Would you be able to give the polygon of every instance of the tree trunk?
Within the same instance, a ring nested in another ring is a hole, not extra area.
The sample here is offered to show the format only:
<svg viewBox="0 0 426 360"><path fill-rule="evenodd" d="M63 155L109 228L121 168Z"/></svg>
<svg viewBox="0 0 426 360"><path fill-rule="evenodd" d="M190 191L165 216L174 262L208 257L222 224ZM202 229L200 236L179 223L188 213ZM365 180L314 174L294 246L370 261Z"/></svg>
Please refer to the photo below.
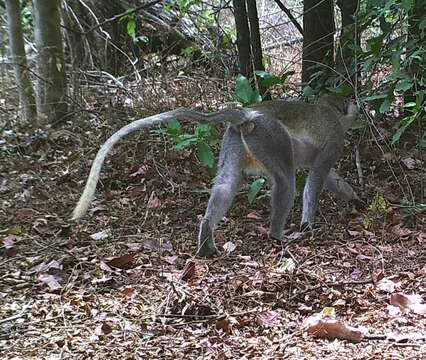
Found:
<svg viewBox="0 0 426 360"><path fill-rule="evenodd" d="M408 45L407 50L407 58L410 59L412 52L420 48L420 34L421 32L419 28L420 22L423 16L424 8L423 10L421 4L424 1L421 0L414 0L413 7L409 17L408 37L407 42ZM416 97L414 93L416 92L417 78L419 75L419 70L421 67L420 60L416 59L412 59L408 67L408 72L413 80L413 87L404 94L404 103L414 102L416 101Z"/></svg>
<svg viewBox="0 0 426 360"><path fill-rule="evenodd" d="M22 118L27 122L33 122L37 120L37 116L36 105L33 87L28 69L25 51L22 27L20 12L20 4L19 0L6 0L7 24L9 38L10 50L15 75L18 88L21 113Z"/></svg>
<svg viewBox="0 0 426 360"><path fill-rule="evenodd" d="M261 42L259 27L259 22L257 8L256 4L256 0L246 0L247 4L247 12L249 23L250 34L251 50L252 48L253 65L255 70L264 70Z"/></svg>
<svg viewBox="0 0 426 360"><path fill-rule="evenodd" d="M351 79L353 84L355 85L356 75L359 71L355 67L356 65L354 61L356 54L354 50L349 46L354 44L357 48L360 44L360 34L357 30L355 22L355 15L359 8L359 0L337 0L337 4L341 10L342 22L342 29L340 34L339 49L337 56L336 55L337 70Z"/></svg>
<svg viewBox="0 0 426 360"><path fill-rule="evenodd" d="M65 115L67 110L66 95L66 80L65 69L59 10L60 0L34 0L34 17L35 39L38 52L37 65L37 69L39 78L37 91L39 115L44 123L51 123L59 120Z"/></svg>
<svg viewBox="0 0 426 360"><path fill-rule="evenodd" d="M304 5L303 28L304 33L302 61L302 83L306 85L310 80L313 74L320 70L328 71L328 67L333 67L334 63L334 35L335 31L334 14L334 4L332 0L304 0Z"/></svg>
<svg viewBox="0 0 426 360"><path fill-rule="evenodd" d="M245 0L233 0L234 14L236 27L237 37L237 44L240 67L240 73L248 78L252 76L251 56L250 45L250 33L247 15Z"/></svg>
<svg viewBox="0 0 426 360"><path fill-rule="evenodd" d="M257 11L256 0L246 0L247 6L247 11L250 31L251 49L254 70L265 70L263 63L263 59L259 26L258 12ZM266 93L265 87L258 81L258 85L259 93L266 99L270 100L270 95Z"/></svg>

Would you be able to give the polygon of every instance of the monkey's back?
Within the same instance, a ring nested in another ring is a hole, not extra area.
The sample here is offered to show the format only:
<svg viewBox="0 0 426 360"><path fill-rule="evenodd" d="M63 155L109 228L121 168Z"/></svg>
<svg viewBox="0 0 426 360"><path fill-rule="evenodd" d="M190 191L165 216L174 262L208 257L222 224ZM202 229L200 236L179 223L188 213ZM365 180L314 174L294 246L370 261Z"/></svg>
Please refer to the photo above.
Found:
<svg viewBox="0 0 426 360"><path fill-rule="evenodd" d="M312 104L300 101L272 100L248 106L252 108L282 123L291 133L297 133L312 130L321 132L321 128L323 129L332 127L338 130L341 126L338 118L339 114L334 108L320 104Z"/></svg>
<svg viewBox="0 0 426 360"><path fill-rule="evenodd" d="M295 164L297 168L309 168L314 161L317 155L321 150L326 148L331 152L338 154L342 151L344 143L344 132L338 117L344 115L339 113L336 109L326 105L320 104L311 104L299 101L271 100L248 107L254 110L268 118L279 122L286 130L291 139L293 151L298 154Z"/></svg>

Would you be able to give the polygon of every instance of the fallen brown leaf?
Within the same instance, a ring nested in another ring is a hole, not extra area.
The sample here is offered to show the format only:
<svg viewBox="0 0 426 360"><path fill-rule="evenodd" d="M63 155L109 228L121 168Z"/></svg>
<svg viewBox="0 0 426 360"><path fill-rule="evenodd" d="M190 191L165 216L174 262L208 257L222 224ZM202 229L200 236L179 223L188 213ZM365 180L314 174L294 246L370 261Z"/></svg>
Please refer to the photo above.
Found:
<svg viewBox="0 0 426 360"><path fill-rule="evenodd" d="M7 235L3 240L4 247L7 249L13 248L17 242L18 242L23 239L22 238L21 236L13 235Z"/></svg>
<svg viewBox="0 0 426 360"><path fill-rule="evenodd" d="M268 311L264 311L257 314L257 320L259 324L264 326L271 327L278 325L280 322L280 315L276 311L270 310Z"/></svg>
<svg viewBox="0 0 426 360"><path fill-rule="evenodd" d="M125 254L125 255L118 257L114 258L108 262L106 264L112 267L124 269L128 269L133 267L135 260L135 255L133 254Z"/></svg>
<svg viewBox="0 0 426 360"><path fill-rule="evenodd" d="M420 315L426 314L426 304L424 304L420 295L414 294L409 295L401 293L395 293L390 296L390 304L398 307L402 310L407 312L411 311L417 314L422 314Z"/></svg>
<svg viewBox="0 0 426 360"><path fill-rule="evenodd" d="M354 342L358 342L364 339L365 334L361 331L355 328L349 326L340 321L331 319L316 319L318 320L309 325L307 329L308 333L317 337L325 338L330 340L339 339L346 340Z"/></svg>
<svg viewBox="0 0 426 360"><path fill-rule="evenodd" d="M152 193L148 201L147 206L148 209L157 209L161 207L161 202L157 196L156 197L155 193Z"/></svg>
<svg viewBox="0 0 426 360"><path fill-rule="evenodd" d="M136 290L134 288L130 287L126 287L120 291L124 298L133 299L136 295Z"/></svg>
<svg viewBox="0 0 426 360"><path fill-rule="evenodd" d="M256 212L252 212L250 213L246 216L248 219L255 220L260 220L262 219L261 216L259 216Z"/></svg>
<svg viewBox="0 0 426 360"><path fill-rule="evenodd" d="M61 289L62 287L60 283L60 279L50 274L40 274L38 278L41 282L45 283L51 289L49 290L55 291Z"/></svg>
<svg viewBox="0 0 426 360"><path fill-rule="evenodd" d="M398 225L393 226L391 231L395 236L400 237L405 237L409 236L414 233L414 231L407 228L402 227L400 224L396 224Z"/></svg>
<svg viewBox="0 0 426 360"><path fill-rule="evenodd" d="M221 319L223 320L218 320L216 323L216 328L217 330L221 330L224 332L228 334L231 333L232 329L232 327L231 323L229 319Z"/></svg>
<svg viewBox="0 0 426 360"><path fill-rule="evenodd" d="M186 281L193 277L195 273L196 266L194 261L189 261L186 265L181 275L181 279Z"/></svg>
<svg viewBox="0 0 426 360"><path fill-rule="evenodd" d="M95 330L95 334L98 335L107 335L111 333L112 332L112 328L107 322L103 322L103 323L97 326Z"/></svg>

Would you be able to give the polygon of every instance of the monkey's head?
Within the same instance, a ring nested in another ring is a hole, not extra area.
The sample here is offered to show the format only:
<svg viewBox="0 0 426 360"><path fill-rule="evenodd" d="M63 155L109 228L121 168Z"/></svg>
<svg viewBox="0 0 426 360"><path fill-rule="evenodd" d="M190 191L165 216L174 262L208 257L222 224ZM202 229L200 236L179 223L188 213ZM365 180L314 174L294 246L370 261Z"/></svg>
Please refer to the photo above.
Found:
<svg viewBox="0 0 426 360"><path fill-rule="evenodd" d="M325 94L325 95L320 96L318 100L318 104L328 106L333 108L343 115L355 116L359 113L358 108L354 101L348 98L342 96L336 95Z"/></svg>
<svg viewBox="0 0 426 360"><path fill-rule="evenodd" d="M350 128L357 117L359 112L358 106L356 104L353 100L341 96L333 95L326 94L321 96L318 100L319 104L330 107L334 109L344 116L339 117L339 120L345 132Z"/></svg>

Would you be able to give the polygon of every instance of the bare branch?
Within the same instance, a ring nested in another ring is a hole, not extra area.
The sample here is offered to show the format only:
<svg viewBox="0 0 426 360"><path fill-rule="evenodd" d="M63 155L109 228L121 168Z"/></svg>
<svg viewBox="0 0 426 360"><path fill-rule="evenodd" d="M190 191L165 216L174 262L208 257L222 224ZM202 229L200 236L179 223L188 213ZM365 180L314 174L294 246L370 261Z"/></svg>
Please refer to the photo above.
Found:
<svg viewBox="0 0 426 360"><path fill-rule="evenodd" d="M298 23L297 19L293 16L289 9L279 0L274 0L275 2L282 11L287 15L289 19L298 30L299 31L301 35L303 35L303 31L302 26Z"/></svg>

